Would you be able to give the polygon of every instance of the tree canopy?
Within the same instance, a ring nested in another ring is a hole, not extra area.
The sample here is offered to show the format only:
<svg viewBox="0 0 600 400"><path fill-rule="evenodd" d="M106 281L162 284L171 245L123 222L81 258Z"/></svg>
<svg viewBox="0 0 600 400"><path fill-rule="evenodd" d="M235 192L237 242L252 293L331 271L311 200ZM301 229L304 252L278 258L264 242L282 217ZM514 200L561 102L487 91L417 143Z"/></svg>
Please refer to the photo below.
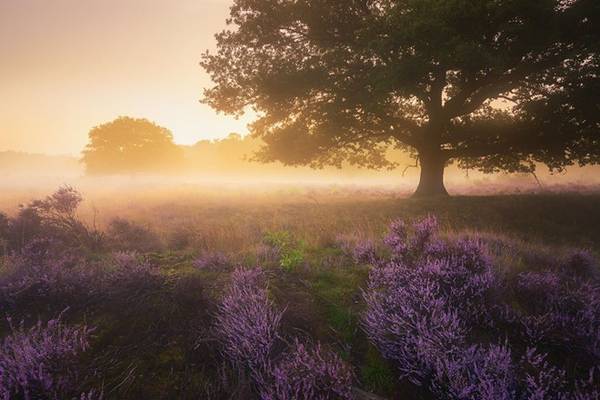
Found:
<svg viewBox="0 0 600 400"><path fill-rule="evenodd" d="M259 117L251 126L252 134L267 143L258 156L265 161L279 160L288 165L339 165L344 161L370 167L390 166L383 153L391 145L411 151L422 166L418 195L444 194L443 169L450 161L464 168L475 168L485 171L534 171L536 163L544 163L555 171L576 163L582 165L600 162L600 61L599 50L600 2L593 0L306 0L235 0L228 21L229 29L217 34L217 52L204 54L202 64L216 84L205 91L204 101L219 111L238 115L252 107Z"/></svg>
<svg viewBox="0 0 600 400"><path fill-rule="evenodd" d="M170 172L180 167L183 160L183 152L173 141L172 133L167 129L145 119L139 119L127 117L120 117L112 121L93 128L89 134L89 142L84 151L83 161L89 174L113 174L146 172L157 173Z"/></svg>

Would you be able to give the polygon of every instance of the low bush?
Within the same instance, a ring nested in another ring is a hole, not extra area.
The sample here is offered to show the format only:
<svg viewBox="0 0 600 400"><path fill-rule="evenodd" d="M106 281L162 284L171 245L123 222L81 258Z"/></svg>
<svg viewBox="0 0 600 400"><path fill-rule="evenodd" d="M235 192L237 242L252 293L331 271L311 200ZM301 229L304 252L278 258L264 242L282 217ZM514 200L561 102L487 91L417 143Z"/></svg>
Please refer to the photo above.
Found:
<svg viewBox="0 0 600 400"><path fill-rule="evenodd" d="M222 270L230 266L231 262L228 256L224 253L215 251L209 252L204 252L193 261L193 266L200 270Z"/></svg>
<svg viewBox="0 0 600 400"><path fill-rule="evenodd" d="M279 326L282 314L276 310L273 303L268 299L265 278L260 268L250 269L243 269L239 268L232 273L231 282L219 306L216 321L216 330L219 338L222 342L226 356L233 362L244 367L248 367L255 373L259 373L268 364L269 356L277 338Z"/></svg>
<svg viewBox="0 0 600 400"><path fill-rule="evenodd" d="M83 199L82 195L75 189L69 186L62 186L57 191L43 199L33 201L26 205L21 205L18 214L13 218L9 218L4 215L0 215L0 243L4 253L19 253L35 240L44 241L56 248L65 249L76 249L81 252L96 252L103 246L103 234L95 228L90 228L77 217L76 212Z"/></svg>
<svg viewBox="0 0 600 400"><path fill-rule="evenodd" d="M338 355L333 352L323 349L320 344L312 346L303 343L296 339L293 346L274 367L269 370L268 381L261 384L261 399L266 400L309 400L348 399L352 398L352 383L353 377L351 369Z"/></svg>
<svg viewBox="0 0 600 400"><path fill-rule="evenodd" d="M429 217L410 225L396 220L384 241L390 248L389 257L377 259L363 297L368 305L362 321L368 336L384 357L396 364L401 377L426 388L439 399L596 399L599 395L596 378L600 318L600 291L591 258L580 252L545 270L506 276L494 267L483 242L475 238L443 240L439 237L435 218ZM561 360L561 366L553 365L551 360Z"/></svg>
<svg viewBox="0 0 600 400"><path fill-rule="evenodd" d="M320 345L310 346L294 339L294 345L286 350L279 331L282 315L268 298L267 287L264 273L258 268L253 269L238 269L233 272L230 285L218 309L216 321L216 332L222 344L226 357L240 369L249 371L256 390L264 400L351 399L352 369L334 353L323 349Z"/></svg>
<svg viewBox="0 0 600 400"><path fill-rule="evenodd" d="M162 250L163 245L157 234L148 228L144 226L128 220L120 218L115 218L110 222L106 234L109 247L116 251L138 251L144 253Z"/></svg>
<svg viewBox="0 0 600 400"><path fill-rule="evenodd" d="M89 348L89 340L92 329L86 326L72 327L64 324L61 313L57 318L51 320L44 324L40 321L30 329L25 329L23 323L17 327L12 326L12 333L3 339L0 348L0 397L5 400L16 399L32 400L37 399L59 400L67 398L79 397L87 399L99 399L102 395L93 391L80 394L78 385L77 356Z"/></svg>

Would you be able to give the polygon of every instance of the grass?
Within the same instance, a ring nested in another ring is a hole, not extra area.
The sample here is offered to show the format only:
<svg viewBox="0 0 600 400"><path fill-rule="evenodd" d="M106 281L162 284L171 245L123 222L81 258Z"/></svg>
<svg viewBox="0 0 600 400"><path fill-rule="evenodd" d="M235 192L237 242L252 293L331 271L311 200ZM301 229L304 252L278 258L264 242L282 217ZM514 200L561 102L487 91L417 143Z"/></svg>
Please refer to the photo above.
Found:
<svg viewBox="0 0 600 400"><path fill-rule="evenodd" d="M106 399L222 398L234 386L239 394L244 383L237 377L227 377L216 344L208 340L212 316L230 270L198 270L191 265L196 255L207 250L225 251L237 264L252 265L260 262L270 273L270 292L278 307L286 309L283 321L284 333L300 333L327 344L353 364L360 386L367 391L390 397L404 392L398 385L393 369L366 340L360 326L361 292L368 274L368 266L358 265L334 243L338 234L357 234L371 238L381 238L390 220L397 218L413 219L428 214L436 214L448 235L482 231L495 253L497 265L518 271L530 268L535 262L523 256L503 260L501 247L509 245L518 248L524 256L532 249L550 255L567 247L585 247L600 255L600 194L554 194L476 197L454 197L446 199L422 200L367 197L335 198L317 202L299 199L278 203L273 201L251 202L230 201L223 204L198 200L184 204L178 199L164 199L165 203L145 204L119 212L118 216L135 220L155 230L166 244L173 235L185 235L185 247L147 254L148 259L159 266L159 283L153 286L131 287L113 297L83 299L81 308L76 306L69 313L70 321L86 321L97 328L89 358L100 373L89 378L94 385L104 387ZM19 305L18 314L29 322L40 316L47 318L63 305L42 303L34 301ZM281 249L291 255L288 260L263 258L257 251L266 245ZM6 332L6 325L1 325L0 332Z"/></svg>
<svg viewBox="0 0 600 400"><path fill-rule="evenodd" d="M575 193L532 195L480 196L462 196L445 199L397 199L387 195L379 197L344 191L344 195L331 196L323 194L323 199L315 202L303 196L243 201L237 198L223 200L169 197L119 209L107 202L108 210L103 210L102 203L96 203L96 207L102 210L103 219L108 220L112 216L119 216L141 222L160 234L167 244L172 235L189 235L188 248L196 250L210 249L231 252L247 252L269 232L288 232L314 249L326 247L333 242L337 233L360 232L368 237L379 237L393 218L413 218L433 213L447 229L462 231L466 229L510 235L529 242L542 242L555 245L566 244L594 248L600 247L600 214L597 210L600 199L600 194L579 194ZM120 204L120 199L115 199L116 205Z"/></svg>

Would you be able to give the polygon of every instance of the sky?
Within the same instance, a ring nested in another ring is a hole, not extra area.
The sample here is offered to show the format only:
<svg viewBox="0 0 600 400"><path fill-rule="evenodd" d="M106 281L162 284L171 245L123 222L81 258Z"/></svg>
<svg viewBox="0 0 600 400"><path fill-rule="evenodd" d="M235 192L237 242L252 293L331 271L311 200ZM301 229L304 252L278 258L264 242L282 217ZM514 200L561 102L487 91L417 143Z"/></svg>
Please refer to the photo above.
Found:
<svg viewBox="0 0 600 400"><path fill-rule="evenodd" d="M232 132L246 133L250 115L239 120L217 113L208 106L200 103L203 88L211 86L211 81L199 65L202 52L215 49L214 34L224 28L231 1L227 0L0 0L0 151L10 150L41 153L78 155L87 143L87 134L91 128L122 115L147 118L171 130L177 144L193 144L199 140L223 137Z"/></svg>

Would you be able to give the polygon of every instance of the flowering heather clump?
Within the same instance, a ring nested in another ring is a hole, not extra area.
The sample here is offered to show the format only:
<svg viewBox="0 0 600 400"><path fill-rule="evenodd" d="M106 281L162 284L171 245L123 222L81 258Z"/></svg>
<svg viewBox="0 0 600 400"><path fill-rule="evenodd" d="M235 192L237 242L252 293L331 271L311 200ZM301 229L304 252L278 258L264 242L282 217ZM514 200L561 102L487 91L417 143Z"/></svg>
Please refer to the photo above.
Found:
<svg viewBox="0 0 600 400"><path fill-rule="evenodd" d="M598 278L600 271L598 264L590 252L583 250L576 250L570 254L560 267L565 274L574 274L582 278Z"/></svg>
<svg viewBox="0 0 600 400"><path fill-rule="evenodd" d="M402 220L393 221L390 225L388 234L384 239L384 243L389 247L392 252L391 256L393 260L414 263L426 261L427 258L437 255L445 250L444 242L437 238L438 224L437 219L431 215L417 222L410 227Z"/></svg>
<svg viewBox="0 0 600 400"><path fill-rule="evenodd" d="M376 259L376 249L375 245L372 241L368 240L361 240L356 243L352 249L352 256L355 263L360 264L373 263Z"/></svg>
<svg viewBox="0 0 600 400"><path fill-rule="evenodd" d="M411 226L399 221L394 222L385 241L391 249L390 260L379 260L370 273L368 285L364 295L367 306L363 319L365 331L384 357L394 362L402 376L416 384L427 386L437 398L506 400L535 399L598 399L597 362L600 357L600 289L593 259L586 253L577 253L543 271L521 273L511 280L494 269L486 248L479 239L440 240L437 236L435 219L428 218ZM553 350L562 358L566 354L579 363L578 369L564 370L554 366L548 361ZM545 351L530 350L521 354L526 346L537 346ZM590 367L589 376L583 379L577 374Z"/></svg>
<svg viewBox="0 0 600 400"><path fill-rule="evenodd" d="M98 231L90 228L77 218L76 211L83 199L80 193L75 189L69 186L62 186L56 192L42 200L35 200L26 205L21 205L17 216L8 219L8 223L4 230L4 234L8 248L11 252L20 252L30 243L35 240L52 240L56 246L66 249L74 249L80 251L95 251L101 248L103 243L103 235Z"/></svg>
<svg viewBox="0 0 600 400"><path fill-rule="evenodd" d="M273 303L269 300L264 276L261 268L249 269L238 268L232 273L230 285L218 309L216 325L216 330L223 345L226 356L233 362L241 366L248 366L252 371L257 371L265 367L268 363L270 353L278 335L277 331L279 326L282 314L275 309Z"/></svg>
<svg viewBox="0 0 600 400"><path fill-rule="evenodd" d="M432 390L440 398L506 400L515 399L516 391L516 371L512 362L510 349L504 345L493 345L488 348L476 346L471 346L460 352L455 352L447 356L438 359L435 369L435 376L431 384Z"/></svg>
<svg viewBox="0 0 600 400"><path fill-rule="evenodd" d="M130 281L138 279L142 279L151 275L153 268L148 261L144 260L136 251L119 251L112 253L111 262L113 268L109 274L113 281Z"/></svg>
<svg viewBox="0 0 600 400"><path fill-rule="evenodd" d="M305 400L352 399L352 373L349 367L335 353L323 350L319 344L315 346L308 346L296 340L293 349L270 371L271 383L262 388L260 397L264 400Z"/></svg>
<svg viewBox="0 0 600 400"><path fill-rule="evenodd" d="M450 310L444 298L438 296L439 286L430 279L417 277L417 272L401 264L392 263L373 269L370 275L369 285L365 294L367 309L363 322L368 336L386 358L395 362L403 376L420 385L432 374L437 359L452 348L462 346L465 334L465 329L456 312Z"/></svg>
<svg viewBox="0 0 600 400"><path fill-rule="evenodd" d="M550 364L547 360L547 354L541 353L535 348L528 348L521 362L522 367L525 375L524 382L524 391L521 397L530 400L544 400L548 399L569 400L598 400L600 397L600 386L597 381L597 374L600 373L600 368L594 368L590 369L588 376L583 379L576 380L573 388L568 388L569 384L566 371Z"/></svg>
<svg viewBox="0 0 600 400"><path fill-rule="evenodd" d="M94 270L88 267L85 261L69 252L54 251L46 240L36 239L25 246L21 254L11 256L6 259L4 272L0 278L0 303L7 305L12 304L19 299L29 296L38 297L45 297L55 295L67 295L77 293L89 293L93 288L90 284Z"/></svg>
<svg viewBox="0 0 600 400"><path fill-rule="evenodd" d="M319 344L311 348L296 340L295 345L291 350L283 354L282 359L276 363L272 362L274 346L279 336L278 331L282 315L269 299L264 275L260 268L250 269L237 268L232 274L231 283L218 309L216 327L217 334L222 342L226 357L239 367L248 368L263 400L312 399L351 399L352 370L336 354L322 349Z"/></svg>
<svg viewBox="0 0 600 400"><path fill-rule="evenodd" d="M427 259L418 269L423 275L428 277L438 285L439 290L438 294L447 300L449 304L463 319L472 324L485 324L489 322L489 312L492 307L490 300L494 291L498 288L500 279L494 270L490 260L486 253L485 247L479 242L467 239L461 239L442 244L439 242L430 248Z"/></svg>
<svg viewBox="0 0 600 400"><path fill-rule="evenodd" d="M568 349L585 348L587 352L600 359L600 287L598 283L565 273L552 271L522 273L517 277L516 292L522 306L520 310L513 310L514 318L521 324L523 334L532 345L537 345L541 343L550 344Z"/></svg>
<svg viewBox="0 0 600 400"><path fill-rule="evenodd" d="M17 328L13 328L12 334L4 338L0 346L0 395L2 399L7 400L15 398L32 399L63 399L75 392L75 386L77 382L74 366L74 362L78 354L88 349L91 329L85 326L79 327L69 327L63 323L60 315L55 319L51 320L44 324L39 322L27 331L22 324Z"/></svg>
<svg viewBox="0 0 600 400"><path fill-rule="evenodd" d="M197 258L193 262L193 266L201 270L217 270L225 268L230 265L230 260L224 253L220 252L208 252L203 254Z"/></svg>
<svg viewBox="0 0 600 400"><path fill-rule="evenodd" d="M343 235L339 235L336 239L336 241L339 246L346 255L351 257L356 264L364 264L375 263L377 258L375 245L372 240L358 238L353 236Z"/></svg>
<svg viewBox="0 0 600 400"><path fill-rule="evenodd" d="M405 222L402 220L394 220L390 225L388 235L384 239L384 243L389 246L392 251L393 256L396 258L402 258L406 256L408 251L409 251L408 234L407 228Z"/></svg>

